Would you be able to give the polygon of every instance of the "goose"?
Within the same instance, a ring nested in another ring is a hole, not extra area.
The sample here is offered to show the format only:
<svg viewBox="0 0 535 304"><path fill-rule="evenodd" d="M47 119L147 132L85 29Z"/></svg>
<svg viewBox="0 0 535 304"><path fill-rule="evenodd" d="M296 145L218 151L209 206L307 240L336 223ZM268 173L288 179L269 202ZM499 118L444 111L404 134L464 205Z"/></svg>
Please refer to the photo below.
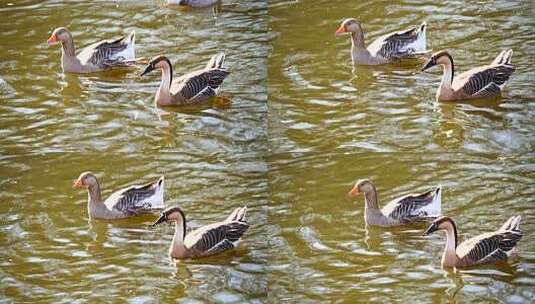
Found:
<svg viewBox="0 0 535 304"><path fill-rule="evenodd" d="M335 33L336 37L349 33L351 42L351 56L353 65L377 65L395 62L404 59L427 54L426 45L426 29L427 25L424 21L417 30L415 26L403 31L393 32L382 36L378 38L366 47L364 36L364 32L360 24L356 19L348 18L343 21Z"/></svg>
<svg viewBox="0 0 535 304"><path fill-rule="evenodd" d="M521 216L511 216L497 231L485 233L471 238L458 245L457 233L457 229L453 220L446 216L442 216L434 221L423 234L425 236L429 235L438 230L444 230L446 233L446 243L441 262L443 268L458 268L481 264L494 263L501 261L505 261L509 258L518 255L516 245L522 236L522 232L519 228Z"/></svg>
<svg viewBox="0 0 535 304"><path fill-rule="evenodd" d="M168 0L167 3L176 5L187 6L194 8L199 8L208 7L213 5L219 2L221 0Z"/></svg>
<svg viewBox="0 0 535 304"><path fill-rule="evenodd" d="M83 172L73 183L73 188L87 188L88 192L88 212L91 218L106 219L116 219L129 217L143 213L147 213L164 208L164 176L161 176L157 181L148 183L143 185L135 185L117 191L112 194L103 202L101 198L101 192L99 183L95 175L91 172Z"/></svg>
<svg viewBox="0 0 535 304"><path fill-rule="evenodd" d="M122 37L115 40L105 40L94 43L84 48L76 55L76 48L71 33L64 27L60 27L55 29L47 41L50 46L61 42L62 48L62 55L61 59L63 71L67 73L90 73L102 71L117 67L131 66L130 64L135 58L135 32L133 31L126 37Z"/></svg>
<svg viewBox="0 0 535 304"><path fill-rule="evenodd" d="M151 59L145 69L140 76L143 76L156 69L162 69L162 77L160 85L155 96L155 102L159 105L186 105L198 103L206 101L215 96L216 96L223 81L230 73L230 72L222 68L225 58L225 53L220 53L213 56L204 68L199 70L194 71L173 80L171 63L167 57L163 56L157 56Z"/></svg>
<svg viewBox="0 0 535 304"><path fill-rule="evenodd" d="M161 215L150 227L154 227L164 222L171 221L175 222L175 233L169 249L169 256L176 259L195 258L217 254L237 246L242 236L250 226L245 220L245 215L248 207L236 208L225 220L200 227L186 234L186 218L184 213L180 208L175 206L164 210Z"/></svg>
<svg viewBox="0 0 535 304"><path fill-rule="evenodd" d="M449 101L466 99L485 98L489 98L500 95L506 83L515 70L515 66L511 64L511 60L513 52L510 48L501 52L490 65L483 66L471 69L455 77L454 73L455 69L453 60L448 51L442 50L432 55L422 69L424 71L436 65L441 65L443 68L443 75L441 83L436 94L436 99L440 101Z"/></svg>
<svg viewBox="0 0 535 304"><path fill-rule="evenodd" d="M378 204L377 192L374 184L370 180L364 179L356 182L349 194L352 197L357 197L360 193L364 193L365 203L365 220L367 225L387 227L398 226L407 224L418 221L427 221L441 215L441 186L438 186L432 190L423 193L409 194L394 200L387 204L380 210Z"/></svg>

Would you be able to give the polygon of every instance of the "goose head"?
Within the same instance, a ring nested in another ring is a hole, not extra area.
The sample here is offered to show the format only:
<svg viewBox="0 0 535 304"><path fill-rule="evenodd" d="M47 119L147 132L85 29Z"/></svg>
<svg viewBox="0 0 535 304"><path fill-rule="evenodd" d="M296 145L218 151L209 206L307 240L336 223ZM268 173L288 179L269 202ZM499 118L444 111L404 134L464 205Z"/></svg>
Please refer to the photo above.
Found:
<svg viewBox="0 0 535 304"><path fill-rule="evenodd" d="M147 74L156 69L163 69L166 67L171 67L171 63L168 58L162 55L160 55L151 59L147 65L145 69L139 76L143 76Z"/></svg>
<svg viewBox="0 0 535 304"><path fill-rule="evenodd" d="M80 176L73 183L73 188L89 188L98 185L98 182L96 176L91 172L84 172L80 174Z"/></svg>
<svg viewBox="0 0 535 304"><path fill-rule="evenodd" d="M436 53L434 53L421 70L421 71L425 71L432 67L437 65L441 65L452 64L453 60L451 56L446 50L443 50Z"/></svg>
<svg viewBox="0 0 535 304"><path fill-rule="evenodd" d="M367 193L374 190L374 188L373 183L369 180L365 179L361 179L356 182L353 188L349 191L348 195L351 197L356 197L361 193Z"/></svg>
<svg viewBox="0 0 535 304"><path fill-rule="evenodd" d="M62 43L73 40L72 39L72 37L70 33L66 28L62 27L58 28L56 28L48 39L47 42L49 45L53 45L58 43L58 42Z"/></svg>
<svg viewBox="0 0 535 304"><path fill-rule="evenodd" d="M344 20L336 31L335 34L336 36L340 36L346 33L361 33L362 29L359 23L356 19L352 18L349 18Z"/></svg>
<svg viewBox="0 0 535 304"><path fill-rule="evenodd" d="M423 234L423 236L427 236L437 231L442 230L454 230L456 233L456 229L455 224L451 218L446 216L442 216L442 217L437 218L426 230Z"/></svg>
<svg viewBox="0 0 535 304"><path fill-rule="evenodd" d="M176 207L170 207L166 209L162 212L160 216L150 227L154 227L162 223L170 221L176 221L181 220L185 223L185 216L183 212L180 207L174 206Z"/></svg>

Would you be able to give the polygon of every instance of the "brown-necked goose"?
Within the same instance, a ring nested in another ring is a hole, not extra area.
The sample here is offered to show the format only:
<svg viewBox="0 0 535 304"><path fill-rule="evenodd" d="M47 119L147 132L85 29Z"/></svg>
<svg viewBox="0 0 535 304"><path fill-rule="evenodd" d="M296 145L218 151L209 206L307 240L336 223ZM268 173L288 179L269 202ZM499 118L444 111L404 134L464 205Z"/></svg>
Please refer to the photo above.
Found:
<svg viewBox="0 0 535 304"><path fill-rule="evenodd" d="M193 258L201 257L216 254L232 248L236 247L242 236L249 228L249 224L245 221L246 207L237 208L223 221L200 227L186 234L186 218L184 212L178 207L172 207L163 211L161 215L152 226L153 227L164 222L171 221L175 222L175 233L169 249L169 256L176 259Z"/></svg>
<svg viewBox="0 0 535 304"><path fill-rule="evenodd" d="M144 213L160 210L164 208L164 177L162 176L156 181L148 183L144 185L135 185L117 191L112 194L104 201L102 202L100 186L96 177L92 172L83 172L73 183L73 188L87 188L88 192L88 211L91 218L108 219L113 219L124 218Z"/></svg>
<svg viewBox="0 0 535 304"><path fill-rule="evenodd" d="M443 75L442 80L436 95L436 100L446 101L481 98L487 98L496 96L500 94L507 81L515 70L515 66L511 65L511 59L514 52L510 49L501 52L490 65L474 68L455 77L454 72L455 68L451 55L445 50L434 53L422 69L424 71L436 65L442 65L443 69Z"/></svg>
<svg viewBox="0 0 535 304"><path fill-rule="evenodd" d="M158 56L151 59L144 71L140 74L143 76L156 69L162 69L162 77L160 85L155 96L155 102L159 105L187 105L206 101L215 96L216 96L223 81L230 72L222 68L225 58L225 53L220 53L213 56L204 68L196 71L191 72L174 80L173 79L171 62L164 56Z"/></svg>
<svg viewBox="0 0 535 304"><path fill-rule="evenodd" d="M516 245L522 236L522 232L519 227L521 216L513 216L506 221L499 230L492 232L482 234L471 238L458 245L456 225L451 218L444 216L435 220L424 233L424 236L429 235L435 231L442 230L446 231L446 243L441 262L443 268L462 267L488 263L495 263L501 261L505 261L510 257L514 257L517 253Z"/></svg>
<svg viewBox="0 0 535 304"><path fill-rule="evenodd" d="M193 7L194 8L199 8L208 7L214 5L220 1L222 0L168 0L167 3L170 4Z"/></svg>
<svg viewBox="0 0 535 304"><path fill-rule="evenodd" d="M382 36L373 41L367 48L365 43L363 30L359 22L356 19L350 18L344 20L338 29L335 33L338 37L346 33L350 33L351 41L351 56L353 65L379 65L398 61L405 58L414 58L417 56L426 54L426 22L422 23L419 28L413 27L403 31L393 32Z"/></svg>
<svg viewBox="0 0 535 304"><path fill-rule="evenodd" d="M60 42L62 46L62 55L61 59L63 71L74 73L89 73L101 71L117 67L129 66L131 62L135 59L135 33L133 30L128 37L124 37L114 40L106 40L97 42L88 46L83 49L76 55L76 50L71 33L65 27L61 27L55 29L50 37L47 41L49 45L55 44Z"/></svg>
<svg viewBox="0 0 535 304"><path fill-rule="evenodd" d="M370 181L365 179L357 181L348 195L355 197L364 192L365 204L365 220L367 225L387 227L403 225L418 221L428 221L441 215L441 187L439 186L432 190L423 193L413 194L409 194L392 201L379 210L377 192L374 184Z"/></svg>

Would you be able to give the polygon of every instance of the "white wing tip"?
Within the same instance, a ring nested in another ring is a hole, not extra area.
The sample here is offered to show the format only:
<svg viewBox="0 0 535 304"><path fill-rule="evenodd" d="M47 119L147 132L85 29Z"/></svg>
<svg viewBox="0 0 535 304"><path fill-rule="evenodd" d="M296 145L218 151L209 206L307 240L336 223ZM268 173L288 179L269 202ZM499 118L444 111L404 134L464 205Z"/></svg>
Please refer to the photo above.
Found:
<svg viewBox="0 0 535 304"><path fill-rule="evenodd" d="M427 27L427 23L428 22L424 21L421 23L420 30L421 31L425 31Z"/></svg>

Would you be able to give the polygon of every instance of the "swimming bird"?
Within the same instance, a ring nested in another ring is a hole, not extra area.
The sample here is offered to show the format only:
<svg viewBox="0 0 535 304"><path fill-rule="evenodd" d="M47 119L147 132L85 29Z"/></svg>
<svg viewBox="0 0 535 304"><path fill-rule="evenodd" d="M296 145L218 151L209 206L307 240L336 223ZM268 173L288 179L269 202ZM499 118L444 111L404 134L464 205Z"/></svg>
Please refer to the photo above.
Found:
<svg viewBox="0 0 535 304"><path fill-rule="evenodd" d="M236 208L225 220L198 228L186 234L186 217L183 211L178 207L171 207L163 211L161 215L152 226L153 227L167 221L171 221L175 223L175 233L169 249L169 256L176 259L193 258L201 257L216 254L232 248L236 247L242 236L250 226L245 220L247 207Z"/></svg>
<svg viewBox="0 0 535 304"><path fill-rule="evenodd" d="M441 262L443 268L464 267L481 264L494 263L501 261L505 261L509 258L517 255L516 245L522 236L522 232L519 227L521 216L511 216L497 231L485 233L471 238L458 245L458 239L456 225L452 219L446 216L442 216L434 221L423 234L425 236L429 235L438 230L444 230L446 233L446 243Z"/></svg>
<svg viewBox="0 0 535 304"><path fill-rule="evenodd" d="M436 99L442 101L446 101L481 98L488 98L500 95L506 83L516 68L511 62L513 51L509 49L501 52L490 65L483 66L471 69L455 77L454 73L455 69L454 63L452 57L447 51L443 50L436 53L435 52L422 69L424 71L436 65L441 65L443 69L443 75L441 83L436 94Z"/></svg>
<svg viewBox="0 0 535 304"><path fill-rule="evenodd" d="M356 182L349 194L351 197L355 197L364 192L365 204L365 220L367 225L387 227L403 225L418 221L428 221L441 215L441 187L439 186L427 192L414 194L409 194L392 201L379 210L377 192L374 184L370 180L364 179Z"/></svg>
<svg viewBox="0 0 535 304"><path fill-rule="evenodd" d="M87 188L88 192L88 212L91 218L106 219L115 219L124 218L144 213L153 212L164 208L164 177L162 176L156 181L141 185L135 185L117 191L112 194L104 201L102 202L100 186L96 176L91 172L83 172L73 183L73 188Z"/></svg>
<svg viewBox="0 0 535 304"><path fill-rule="evenodd" d="M366 47L364 36L364 32L360 24L356 19L348 18L343 21L335 33L336 37L348 33L350 34L351 48L351 56L353 65L377 65L395 62L407 58L413 58L427 54L426 45L426 29L427 25L424 21L418 29L414 27L401 31L389 33L378 38Z"/></svg>
<svg viewBox="0 0 535 304"><path fill-rule="evenodd" d="M97 72L119 67L131 66L132 60L135 60L135 33L133 30L128 37L123 37L113 40L105 40L94 43L84 48L77 54L75 45L71 34L65 27L61 27L55 29L50 37L47 41L49 45L61 43L62 47L62 55L61 60L63 71L70 73L88 73Z"/></svg>
<svg viewBox="0 0 535 304"><path fill-rule="evenodd" d="M208 7L213 5L219 2L221 0L168 0L167 2L168 4L172 4L184 6L188 6L194 8L199 8Z"/></svg>
<svg viewBox="0 0 535 304"><path fill-rule="evenodd" d="M171 63L167 57L163 56L159 56L152 58L141 75L141 77L156 69L162 70L162 77L160 85L155 96L155 102L159 105L186 105L198 103L206 101L215 96L216 96L223 81L230 73L230 72L222 68L225 58L225 53L220 53L213 56L204 68L199 70L194 71L173 80Z"/></svg>

